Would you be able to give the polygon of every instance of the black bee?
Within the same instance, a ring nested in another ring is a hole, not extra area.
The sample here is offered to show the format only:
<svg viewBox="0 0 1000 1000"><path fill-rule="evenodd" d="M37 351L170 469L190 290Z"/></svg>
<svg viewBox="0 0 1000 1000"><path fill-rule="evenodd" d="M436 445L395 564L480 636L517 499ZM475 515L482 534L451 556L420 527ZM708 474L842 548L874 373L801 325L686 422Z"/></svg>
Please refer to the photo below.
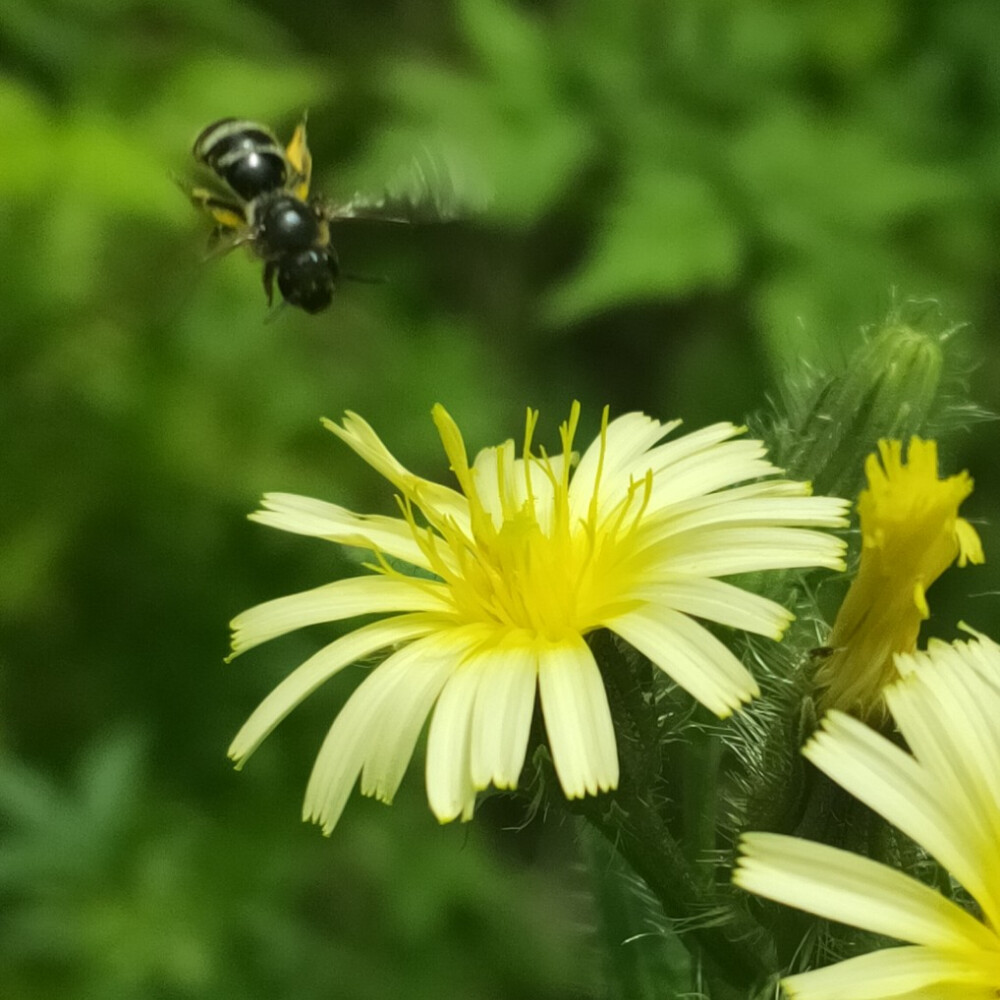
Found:
<svg viewBox="0 0 1000 1000"><path fill-rule="evenodd" d="M211 215L217 225L212 238L226 250L245 243L264 262L263 281L269 305L272 301L274 280L285 301L312 314L328 308L341 274L337 254L331 243L331 222L349 219L367 219L392 222L439 221L456 217L453 177L443 175L438 162L431 162L432 176L418 163L419 186L395 195L387 193L375 199L358 194L344 204L333 204L310 194L312 159L307 144L305 119L297 127L288 146L282 147L272 131L261 123L229 117L207 126L194 141L193 156L224 185L220 192L197 186L187 192L196 205Z"/></svg>
<svg viewBox="0 0 1000 1000"><path fill-rule="evenodd" d="M192 199L212 216L216 223L215 240L224 241L227 249L245 243L264 261L263 280L269 304L272 300L275 277L284 300L313 314L330 306L339 273L338 258L330 242L331 209L318 199L310 198L311 164L304 120L296 129L289 146L283 148L266 125L232 118L217 121L203 130L194 143L193 154L196 160L210 169L228 189L219 193L198 186L190 192Z"/></svg>

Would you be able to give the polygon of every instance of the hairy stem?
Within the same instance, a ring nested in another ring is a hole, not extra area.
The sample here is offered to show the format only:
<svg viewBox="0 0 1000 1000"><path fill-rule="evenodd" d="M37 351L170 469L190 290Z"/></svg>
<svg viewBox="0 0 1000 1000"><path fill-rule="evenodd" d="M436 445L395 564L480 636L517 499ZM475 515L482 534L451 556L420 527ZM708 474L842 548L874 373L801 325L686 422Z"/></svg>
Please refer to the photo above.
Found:
<svg viewBox="0 0 1000 1000"><path fill-rule="evenodd" d="M748 995L751 988L765 979L776 967L773 945L768 936L741 905L724 872L722 882L693 863L670 830L664 808L656 797L662 783L662 736L650 692L643 689L611 637L605 633L593 636L592 645L605 677L618 740L621 773L618 789L609 796L588 797L573 804L574 810L601 832L660 900L666 915L679 922L678 932L700 960L716 997Z"/></svg>

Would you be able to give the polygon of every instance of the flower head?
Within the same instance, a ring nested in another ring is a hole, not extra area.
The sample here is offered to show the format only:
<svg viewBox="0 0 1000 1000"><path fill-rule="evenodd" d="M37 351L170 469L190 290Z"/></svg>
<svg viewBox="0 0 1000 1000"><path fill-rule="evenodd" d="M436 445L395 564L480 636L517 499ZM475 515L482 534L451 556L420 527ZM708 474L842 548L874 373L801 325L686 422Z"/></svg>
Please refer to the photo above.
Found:
<svg viewBox="0 0 1000 1000"><path fill-rule="evenodd" d="M1000 647L983 636L974 641L953 644L932 643L928 652L897 657L901 680L886 689L885 698L913 756L853 717L835 711L828 714L821 730L802 752L822 771L925 848L961 883L978 904L980 919L927 886L892 868L840 849L775 834L746 834L733 880L747 890L836 921L912 943L908 946L890 948L784 979L786 991L803 1000L916 1000L920 998L996 998L1000 991Z"/></svg>
<svg viewBox="0 0 1000 1000"><path fill-rule="evenodd" d="M837 616L828 644L834 651L817 674L816 684L825 690L820 702L821 709L837 708L867 717L882 712L881 690L896 677L893 655L915 650L921 622L929 616L925 591L957 559L959 566L984 562L979 536L969 522L958 516L958 507L974 488L967 471L944 479L938 477L937 442L911 438L905 463L901 441L880 441L878 455L870 454L865 465L869 487L860 494L858 506L862 538L861 565Z"/></svg>
<svg viewBox="0 0 1000 1000"><path fill-rule="evenodd" d="M792 616L782 606L717 579L730 574L791 567L842 566L842 542L806 526L842 527L845 503L835 499L810 497L808 484L762 478L776 473L759 441L735 440L742 430L724 422L662 444L675 427L634 412L608 423L578 461L572 449L580 408L574 404L556 455L531 450L538 413L530 412L520 458L512 441L482 451L470 463L459 429L440 405L432 414L460 491L421 478L401 466L366 422L353 413L327 427L395 486L401 517L361 516L331 504L299 496L269 494L254 519L270 526L372 551L371 575L344 580L254 607L233 621L233 655L302 626L380 612L393 615L349 633L314 654L271 693L241 729L228 752L241 765L290 710L332 675L363 657L393 650L364 680L337 717L319 753L306 795L304 814L332 830L360 771L362 792L391 802L428 714L427 787L430 806L440 821L471 817L478 789L515 787L524 761L537 688L556 772L566 796L575 798L616 787L619 772L614 730L601 675L584 635L603 626L617 633L721 717L757 694L757 684L733 654L696 617L779 639Z"/></svg>

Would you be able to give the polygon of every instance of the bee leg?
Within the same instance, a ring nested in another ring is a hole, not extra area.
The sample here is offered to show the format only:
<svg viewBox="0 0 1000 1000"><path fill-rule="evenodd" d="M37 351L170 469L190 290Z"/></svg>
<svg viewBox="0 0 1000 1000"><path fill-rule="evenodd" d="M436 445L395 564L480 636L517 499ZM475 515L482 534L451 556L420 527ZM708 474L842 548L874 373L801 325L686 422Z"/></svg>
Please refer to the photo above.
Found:
<svg viewBox="0 0 1000 1000"><path fill-rule="evenodd" d="M273 287L277 266L274 261L266 261L263 272L263 283L266 295L267 301L269 307L273 305Z"/></svg>
<svg viewBox="0 0 1000 1000"><path fill-rule="evenodd" d="M204 188L195 188L187 190L189 198L195 206L210 215L219 227L225 230L238 230L244 228L247 223L246 214L242 205L235 201L220 196Z"/></svg>

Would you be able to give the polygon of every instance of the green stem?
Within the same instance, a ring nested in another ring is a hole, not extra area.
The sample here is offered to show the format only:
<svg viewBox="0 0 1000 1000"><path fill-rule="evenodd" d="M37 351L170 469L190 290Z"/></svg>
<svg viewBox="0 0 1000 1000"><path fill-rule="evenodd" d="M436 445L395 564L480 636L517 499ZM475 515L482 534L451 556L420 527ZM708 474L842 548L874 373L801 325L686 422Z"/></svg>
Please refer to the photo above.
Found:
<svg viewBox="0 0 1000 1000"><path fill-rule="evenodd" d="M655 790L661 782L661 739L654 705L648 692L644 692L609 635L599 633L592 638L593 649L604 674L618 737L620 772L619 788L609 796L586 797L572 806L602 833L659 899L667 916L679 922L686 942L702 960L707 976L718 984L714 996L747 995L752 985L761 983L777 967L772 944L766 933L740 905L734 889L703 877L674 838L655 800Z"/></svg>

